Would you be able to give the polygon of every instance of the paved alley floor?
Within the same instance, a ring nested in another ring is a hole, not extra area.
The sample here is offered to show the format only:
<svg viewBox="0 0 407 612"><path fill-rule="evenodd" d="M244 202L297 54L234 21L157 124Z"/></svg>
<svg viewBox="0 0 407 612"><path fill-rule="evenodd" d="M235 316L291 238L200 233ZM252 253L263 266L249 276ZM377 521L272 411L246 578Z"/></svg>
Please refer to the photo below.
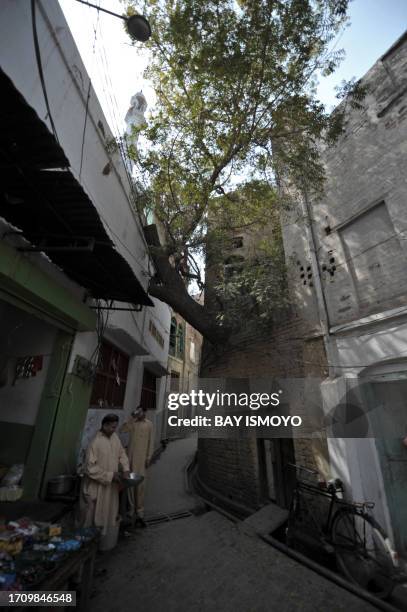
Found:
<svg viewBox="0 0 407 612"><path fill-rule="evenodd" d="M165 450L148 470L147 475L145 501L145 512L146 518L160 514L169 514L190 509L194 506L195 500L186 491L186 468L193 458L197 448L197 437L195 436L170 442Z"/></svg>
<svg viewBox="0 0 407 612"><path fill-rule="evenodd" d="M171 521L136 530L134 534L121 541L113 551L104 555L99 561L99 565L107 569L107 575L95 580L96 595L91 599L91 612L95 611L182 612L271 612L342 612L370 611L376 609L273 548L256 537L242 532L238 525L213 510L204 514ZM171 442L156 464L149 470L147 515L165 511L169 513L193 507L195 498L188 496L181 484L184 480L184 468L194 451L194 439Z"/></svg>

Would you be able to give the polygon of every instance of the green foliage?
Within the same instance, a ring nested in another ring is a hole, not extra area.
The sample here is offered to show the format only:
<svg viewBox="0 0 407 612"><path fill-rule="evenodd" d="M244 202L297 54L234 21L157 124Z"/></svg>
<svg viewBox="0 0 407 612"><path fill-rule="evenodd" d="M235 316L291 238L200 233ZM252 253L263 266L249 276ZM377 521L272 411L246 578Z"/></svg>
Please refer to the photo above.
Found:
<svg viewBox="0 0 407 612"><path fill-rule="evenodd" d="M360 81L356 81L354 78L349 81L342 81L340 85L336 87L336 96L339 100L343 100L345 104L349 104L352 109L360 109L363 107L362 103L365 97L369 92L368 85ZM345 110L342 111L344 114Z"/></svg>
<svg viewBox="0 0 407 612"><path fill-rule="evenodd" d="M155 214L165 233L168 252L176 261L188 255L191 262L198 256L222 257L224 242L240 228L260 229L278 221L275 214L278 179L283 174L295 185L307 186L308 192L321 190L324 177L318 155L317 142L334 138L341 131L341 115L331 118L315 97L315 81L317 74L332 74L342 57L341 51L330 51L335 36L346 22L348 0L171 0L151 0L144 3L134 0L126 2L128 12L138 10L149 19L153 33L149 43L152 59L146 73L155 90L157 102L147 119L147 126L141 130L138 149L132 149L141 182L147 178ZM263 253L239 269L240 283L227 283L224 279L217 285L220 297L232 308L229 297L248 290L256 304L265 304L268 294L277 299L273 274L278 277L278 287L284 272L280 250L267 246Z"/></svg>
<svg viewBox="0 0 407 612"><path fill-rule="evenodd" d="M226 327L232 331L240 330L253 324L267 328L272 326L278 313L287 309L289 305L289 296L287 288L285 260L281 233L278 229L274 230L272 241L261 240L256 244L255 254L248 258L240 258L234 255L226 259L223 265L218 267L217 281L214 287L219 305L219 309L217 317L219 324Z"/></svg>

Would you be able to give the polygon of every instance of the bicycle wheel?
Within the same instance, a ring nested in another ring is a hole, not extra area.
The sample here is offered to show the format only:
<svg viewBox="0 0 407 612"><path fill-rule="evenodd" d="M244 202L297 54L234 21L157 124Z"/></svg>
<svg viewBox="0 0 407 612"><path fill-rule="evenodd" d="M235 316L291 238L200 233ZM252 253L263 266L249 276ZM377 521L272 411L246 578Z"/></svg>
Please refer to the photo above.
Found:
<svg viewBox="0 0 407 612"><path fill-rule="evenodd" d="M334 547L338 567L345 576L352 582L361 586L376 596L383 599L389 596L395 585L394 579L395 571L388 539L381 528L373 518L357 509L352 507L339 510L335 515L332 523L331 536Z"/></svg>

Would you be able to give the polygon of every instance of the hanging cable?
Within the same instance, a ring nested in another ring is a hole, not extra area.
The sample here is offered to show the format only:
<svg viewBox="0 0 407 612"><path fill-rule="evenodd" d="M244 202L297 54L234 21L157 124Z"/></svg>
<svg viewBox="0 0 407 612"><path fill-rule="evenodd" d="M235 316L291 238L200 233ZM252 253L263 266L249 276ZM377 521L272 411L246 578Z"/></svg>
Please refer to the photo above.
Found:
<svg viewBox="0 0 407 612"><path fill-rule="evenodd" d="M50 106L47 93L43 71L40 49L36 21L36 0L31 0L32 27L33 31L33 38L37 65L41 84L49 120L51 124L52 130L55 138L58 144L60 144L55 126L51 112Z"/></svg>
<svg viewBox="0 0 407 612"><path fill-rule="evenodd" d="M79 183L81 180L82 170L83 164L84 148L86 131L88 115L89 111L89 103L91 92L92 81L90 77L89 80L85 110L85 115L83 131L82 135L81 150L80 164L79 173ZM93 29L94 29L94 36L92 54L93 58L94 58L96 46L97 34L97 29L99 22L100 12L98 11L96 24Z"/></svg>
<svg viewBox="0 0 407 612"><path fill-rule="evenodd" d="M82 136L81 149L80 163L79 172L79 183L81 180L83 163L84 149L86 130L88 114L90 94L91 94L91 79L89 79L89 83L88 88L86 101L85 114L84 124Z"/></svg>

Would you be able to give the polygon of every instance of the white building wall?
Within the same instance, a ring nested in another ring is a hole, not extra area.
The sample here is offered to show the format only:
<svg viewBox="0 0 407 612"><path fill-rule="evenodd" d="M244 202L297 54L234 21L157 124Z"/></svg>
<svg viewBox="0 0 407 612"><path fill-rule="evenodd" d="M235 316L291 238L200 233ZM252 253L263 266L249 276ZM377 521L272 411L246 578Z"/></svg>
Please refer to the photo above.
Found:
<svg viewBox="0 0 407 612"><path fill-rule="evenodd" d="M36 25L46 88L52 115L59 141L70 163L70 170L81 184L96 208L107 232L119 253L125 258L146 291L152 269L140 221L131 202L131 189L126 170L119 153L108 153L107 148L113 137L94 91L90 88L85 137L82 156L82 144L89 79L63 14L56 0L37 0ZM139 402L143 372L143 359L155 360L164 367L167 362L170 320L170 309L164 304L154 299L155 307L144 307L142 312L110 311L105 337L130 356L130 361L124 408L117 411L122 423ZM21 93L51 130L35 54L31 3L26 0L3 0L0 5L0 34L1 46L0 65ZM71 372L77 355L89 359L94 356L98 341L96 333L78 333L75 338L68 371ZM101 419L109 410L89 410L82 446L86 445L99 427ZM164 347L160 346L148 330L151 317L165 340ZM158 379L158 412L164 401L164 384ZM160 416L152 415L157 427L156 441L160 441ZM115 304L125 308L128 304Z"/></svg>
<svg viewBox="0 0 407 612"><path fill-rule="evenodd" d="M363 383L365 373L385 369L397 371L397 361L403 369L407 355L407 184L405 178L407 155L407 107L406 103L407 63L407 35L376 63L363 79L370 89L363 103L363 109L350 111L345 133L333 147L322 152L327 178L323 199L311 203L309 220L304 217L304 207L293 208L283 220L284 241L295 300L304 318L317 330L320 318L327 317L329 329L326 339L334 348L329 356L332 376L321 385L324 411L327 415L345 400L348 390ZM381 434L371 429L371 421L368 415L369 430L365 438L328 438L331 473L344 481L348 496L356 501L374 501L374 515L392 538L393 533L378 449L374 437ZM317 271L311 266L310 253L312 245L305 229L308 222L312 224L316 243ZM317 302L315 289L316 273L320 274L325 305Z"/></svg>
<svg viewBox="0 0 407 612"><path fill-rule="evenodd" d="M31 426L35 425L38 409L54 346L56 328L5 302L0 301L0 318L2 327L0 337L0 355L7 358L7 384L0 386L0 421ZM18 357L34 356L42 354L43 358L42 368L34 377L17 379L13 382Z"/></svg>
<svg viewBox="0 0 407 612"><path fill-rule="evenodd" d="M106 145L114 139L92 87L89 100L88 115L81 172L81 157L83 130L89 79L63 14L56 0L37 0L36 23L45 83L52 115L60 143L70 163L73 174L78 179L97 209L108 233L118 250L127 261L144 287L148 285L148 262L143 234L129 200L130 189L124 166L116 153L113 158L106 152ZM4 0L0 6L1 66L17 88L51 130L38 70L34 48L31 3L24 0ZM110 161L111 169L110 174L102 174L103 170Z"/></svg>

